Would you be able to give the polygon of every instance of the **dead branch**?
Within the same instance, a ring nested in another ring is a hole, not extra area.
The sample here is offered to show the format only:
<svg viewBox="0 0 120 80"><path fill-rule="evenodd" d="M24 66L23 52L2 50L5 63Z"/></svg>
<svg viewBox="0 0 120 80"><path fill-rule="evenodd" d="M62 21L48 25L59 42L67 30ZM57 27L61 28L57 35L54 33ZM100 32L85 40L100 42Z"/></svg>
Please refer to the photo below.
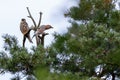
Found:
<svg viewBox="0 0 120 80"><path fill-rule="evenodd" d="M41 40L38 35L37 37L36 35L36 42L37 46L40 44Z"/></svg>
<svg viewBox="0 0 120 80"><path fill-rule="evenodd" d="M36 23L30 12L29 7L27 7L27 9L29 16L28 17L32 19L34 26L37 27Z"/></svg>
<svg viewBox="0 0 120 80"><path fill-rule="evenodd" d="M30 12L29 7L27 7L27 9L29 16L27 17L31 18L32 22L33 22L34 26L31 26L30 29L35 31L40 27L42 16L42 12L39 13L40 17L39 15L39 19L38 26L36 23ZM45 34L41 34L41 36L35 36L36 38L36 42L37 46L40 44L44 46L44 38L47 34L48 36L48 33L43 33Z"/></svg>
<svg viewBox="0 0 120 80"><path fill-rule="evenodd" d="M42 17L42 12L38 13L40 14L38 25L38 28L40 26Z"/></svg>
<svg viewBox="0 0 120 80"><path fill-rule="evenodd" d="M40 43L43 47L44 45L44 37L47 35L49 35L49 33L46 33L42 34L42 36L38 36L40 40L38 44L39 45Z"/></svg>
<svg viewBox="0 0 120 80"><path fill-rule="evenodd" d="M42 35L41 41L41 45L45 46L44 45L44 38L47 34L48 36L48 33L46 33Z"/></svg>

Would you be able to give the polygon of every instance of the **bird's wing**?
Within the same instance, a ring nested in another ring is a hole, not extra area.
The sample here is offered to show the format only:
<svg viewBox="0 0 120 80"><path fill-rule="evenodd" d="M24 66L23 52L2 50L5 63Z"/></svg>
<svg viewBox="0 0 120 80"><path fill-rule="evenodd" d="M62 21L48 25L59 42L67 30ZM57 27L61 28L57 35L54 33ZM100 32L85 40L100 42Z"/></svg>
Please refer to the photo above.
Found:
<svg viewBox="0 0 120 80"><path fill-rule="evenodd" d="M45 30L44 28L39 28L37 31L38 34L42 34Z"/></svg>
<svg viewBox="0 0 120 80"><path fill-rule="evenodd" d="M25 22L21 22L20 24L20 28L21 32L25 35L29 30L28 24Z"/></svg>
<svg viewBox="0 0 120 80"><path fill-rule="evenodd" d="M41 25L40 28L37 29L37 33L40 34L42 34L45 30L45 25Z"/></svg>

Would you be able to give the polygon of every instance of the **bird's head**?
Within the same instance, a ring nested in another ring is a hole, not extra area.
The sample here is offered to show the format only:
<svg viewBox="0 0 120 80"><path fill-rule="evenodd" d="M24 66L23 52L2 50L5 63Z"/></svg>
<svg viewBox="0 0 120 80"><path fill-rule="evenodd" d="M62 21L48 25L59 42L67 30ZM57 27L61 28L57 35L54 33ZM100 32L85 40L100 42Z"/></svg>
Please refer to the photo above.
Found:
<svg viewBox="0 0 120 80"><path fill-rule="evenodd" d="M26 21L26 19L22 18L21 21Z"/></svg>
<svg viewBox="0 0 120 80"><path fill-rule="evenodd" d="M45 29L47 30L48 29L54 28L50 25L45 25Z"/></svg>

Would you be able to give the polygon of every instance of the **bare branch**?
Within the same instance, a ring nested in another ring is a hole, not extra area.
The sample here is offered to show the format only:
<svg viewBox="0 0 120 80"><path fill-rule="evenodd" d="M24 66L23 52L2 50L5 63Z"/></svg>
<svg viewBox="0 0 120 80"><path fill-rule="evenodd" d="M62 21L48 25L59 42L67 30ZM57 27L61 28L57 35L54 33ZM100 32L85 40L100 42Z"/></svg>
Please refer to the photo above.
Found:
<svg viewBox="0 0 120 80"><path fill-rule="evenodd" d="M41 44L43 47L44 45L44 37L47 35L49 35L49 33L45 33L43 34L41 35L43 36L38 36L41 41L38 43Z"/></svg>
<svg viewBox="0 0 120 80"><path fill-rule="evenodd" d="M38 23L38 28L40 26L42 17L42 12L38 13L40 14L39 22Z"/></svg>
<svg viewBox="0 0 120 80"><path fill-rule="evenodd" d="M37 47L40 43L40 39L37 35L36 37L36 41Z"/></svg>
<svg viewBox="0 0 120 80"><path fill-rule="evenodd" d="M31 14L29 10L29 7L26 7L29 15L28 17L32 19L34 26L37 27L36 23Z"/></svg>
<svg viewBox="0 0 120 80"><path fill-rule="evenodd" d="M41 46L42 44L44 48L44 38L47 34L48 35L50 34L46 33L42 35L41 44Z"/></svg>

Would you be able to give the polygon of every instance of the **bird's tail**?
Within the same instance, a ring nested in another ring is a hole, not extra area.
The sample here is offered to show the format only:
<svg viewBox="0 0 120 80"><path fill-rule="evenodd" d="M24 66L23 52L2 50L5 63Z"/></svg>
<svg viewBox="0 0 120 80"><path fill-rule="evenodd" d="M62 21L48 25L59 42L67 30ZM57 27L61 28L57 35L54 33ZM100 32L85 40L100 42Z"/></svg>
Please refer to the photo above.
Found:
<svg viewBox="0 0 120 80"><path fill-rule="evenodd" d="M28 39L31 43L33 43L31 38L29 34Z"/></svg>
<svg viewBox="0 0 120 80"><path fill-rule="evenodd" d="M27 39L28 37L29 42L33 43L31 38L30 35L31 28L26 35Z"/></svg>

